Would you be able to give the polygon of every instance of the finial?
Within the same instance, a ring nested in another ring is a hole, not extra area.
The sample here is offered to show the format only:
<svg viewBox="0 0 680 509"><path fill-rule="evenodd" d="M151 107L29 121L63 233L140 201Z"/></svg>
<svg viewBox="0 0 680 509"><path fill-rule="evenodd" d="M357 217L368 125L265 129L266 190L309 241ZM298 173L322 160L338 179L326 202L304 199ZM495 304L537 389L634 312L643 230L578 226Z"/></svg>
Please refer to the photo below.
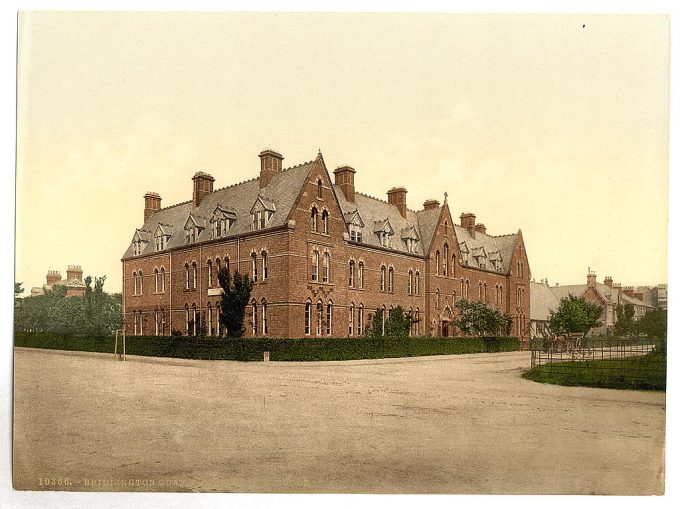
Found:
<svg viewBox="0 0 680 509"><path fill-rule="evenodd" d="M447 202L448 193L445 190L444 195L444 204L448 203Z"/></svg>

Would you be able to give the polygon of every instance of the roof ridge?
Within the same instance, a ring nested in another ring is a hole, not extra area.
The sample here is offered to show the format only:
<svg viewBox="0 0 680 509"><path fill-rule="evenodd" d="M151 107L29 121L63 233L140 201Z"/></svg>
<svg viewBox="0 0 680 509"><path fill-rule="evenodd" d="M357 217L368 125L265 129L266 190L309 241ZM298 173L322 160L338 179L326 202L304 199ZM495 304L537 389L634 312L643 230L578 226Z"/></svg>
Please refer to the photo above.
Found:
<svg viewBox="0 0 680 509"><path fill-rule="evenodd" d="M289 171L290 170L306 165L311 164L315 162L314 160L310 160L310 161L305 162L286 168L282 169L281 172Z"/></svg>
<svg viewBox="0 0 680 509"><path fill-rule="evenodd" d="M211 193L208 195L216 193L216 192L235 187L236 186L250 182L257 180L259 180L259 177L253 177L253 178L234 183L215 190Z"/></svg>
<svg viewBox="0 0 680 509"><path fill-rule="evenodd" d="M378 201L382 203L389 204L388 202L379 198L374 197L358 191L355 191L355 194L358 194L367 198L372 199Z"/></svg>
<svg viewBox="0 0 680 509"><path fill-rule="evenodd" d="M166 210L179 206L184 205L193 201L193 198L192 200L188 200L183 202L178 203L162 208L155 212Z"/></svg>

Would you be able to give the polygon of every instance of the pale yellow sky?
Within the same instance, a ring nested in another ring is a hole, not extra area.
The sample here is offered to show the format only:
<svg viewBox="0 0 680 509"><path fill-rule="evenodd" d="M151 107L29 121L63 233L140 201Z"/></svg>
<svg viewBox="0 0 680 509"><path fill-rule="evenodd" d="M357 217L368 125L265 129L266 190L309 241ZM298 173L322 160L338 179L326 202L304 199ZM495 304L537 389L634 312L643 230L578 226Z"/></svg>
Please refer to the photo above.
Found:
<svg viewBox="0 0 680 509"><path fill-rule="evenodd" d="M355 166L357 190L384 199L389 186L405 185L409 208L420 209L425 199L447 196L454 217L471 210L493 236L523 230L533 276L564 284L584 283L588 267L625 285L665 283L667 276L668 89L669 17L662 16L570 15L98 13L28 13L20 15L16 276L26 289L43 284L47 268L65 270L68 264L81 264L86 274L107 275L107 290L120 291L121 257L143 217L143 193L159 191L165 206L190 199L194 171L211 172L217 188L257 176L260 150L268 146L283 153L285 167L313 159L320 147L330 171L341 163Z"/></svg>

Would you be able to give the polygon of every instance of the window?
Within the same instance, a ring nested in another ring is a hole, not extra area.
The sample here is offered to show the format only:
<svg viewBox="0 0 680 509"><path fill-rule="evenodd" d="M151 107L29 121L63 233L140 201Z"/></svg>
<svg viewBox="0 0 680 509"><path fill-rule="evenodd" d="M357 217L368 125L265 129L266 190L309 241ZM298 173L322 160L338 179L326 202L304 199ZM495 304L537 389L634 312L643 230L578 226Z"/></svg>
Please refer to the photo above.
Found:
<svg viewBox="0 0 680 509"><path fill-rule="evenodd" d="M311 331L311 309L312 305L311 300L308 299L305 304L305 335L310 335Z"/></svg>
<svg viewBox="0 0 680 509"><path fill-rule="evenodd" d="M267 262L268 258L267 253L266 251L262 251L261 255L262 259L262 279L263 281L267 279L268 277L268 269Z"/></svg>
<svg viewBox="0 0 680 509"><path fill-rule="evenodd" d="M263 230L266 226L267 215L267 211L263 210L259 212L259 228Z"/></svg>
<svg viewBox="0 0 680 509"><path fill-rule="evenodd" d="M166 236L161 234L159 234L155 236L155 250L158 251L165 249L166 243Z"/></svg>
<svg viewBox="0 0 680 509"><path fill-rule="evenodd" d="M518 260L517 265L517 272L516 276L519 277L520 277L520 263Z"/></svg>
<svg viewBox="0 0 680 509"><path fill-rule="evenodd" d="M435 256L435 274L438 275L440 274L440 253L437 249Z"/></svg>
<svg viewBox="0 0 680 509"><path fill-rule="evenodd" d="M363 315L364 311L363 304L360 304L358 309L357 322L357 335L361 336L363 333Z"/></svg>
<svg viewBox="0 0 680 509"><path fill-rule="evenodd" d="M324 252L323 263L323 282L327 284L330 280L330 256L328 252L326 252L325 254Z"/></svg>
<svg viewBox="0 0 680 509"><path fill-rule="evenodd" d="M321 179L318 179L317 182L317 198L322 199L323 199L323 184Z"/></svg>
<svg viewBox="0 0 680 509"><path fill-rule="evenodd" d="M465 293L465 297L466 299L469 298L469 280L466 279L465 282L465 289L464 287Z"/></svg>
<svg viewBox="0 0 680 509"><path fill-rule="evenodd" d="M190 275L189 267L188 263L185 263L185 288L187 291L190 287Z"/></svg>
<svg viewBox="0 0 680 509"><path fill-rule="evenodd" d="M385 231L381 231L379 234L380 242L381 246L389 248L391 247L391 235L389 232Z"/></svg>
<svg viewBox="0 0 680 509"><path fill-rule="evenodd" d="M478 300L481 301L482 301L482 285L483 287L481 280L478 284L479 290L479 295Z"/></svg>
<svg viewBox="0 0 680 509"><path fill-rule="evenodd" d="M140 255L142 250L142 242L140 241L134 241L132 242L133 250L133 255L136 256Z"/></svg>
<svg viewBox="0 0 680 509"><path fill-rule="evenodd" d="M142 295L143 293L143 274L141 270L140 270L138 274L138 281L139 295Z"/></svg>
<svg viewBox="0 0 680 509"><path fill-rule="evenodd" d="M435 308L438 309L439 309L440 305L440 292L439 288L437 288L435 294Z"/></svg>
<svg viewBox="0 0 680 509"><path fill-rule="evenodd" d="M390 267L388 271L388 292L392 293L393 291L393 287L394 271L392 267Z"/></svg>
<svg viewBox="0 0 680 509"><path fill-rule="evenodd" d="M208 288L212 288L213 284L213 272L212 261L208 259L207 264Z"/></svg>
<svg viewBox="0 0 680 509"><path fill-rule="evenodd" d="M419 271L416 271L415 276L415 293L416 295L420 295L420 275Z"/></svg>
<svg viewBox="0 0 680 509"><path fill-rule="evenodd" d="M333 316L333 305L331 301L330 300L327 304L326 309L326 332L327 336L332 334Z"/></svg>
<svg viewBox="0 0 680 509"><path fill-rule="evenodd" d="M165 291L165 271L164 267L161 267L160 272L161 292L164 293Z"/></svg>
<svg viewBox="0 0 680 509"><path fill-rule="evenodd" d="M185 304L185 326L186 334L189 335L190 327L190 318L189 309L188 305Z"/></svg>
<svg viewBox="0 0 680 509"><path fill-rule="evenodd" d="M408 313L409 323L409 336L412 336L413 334L413 311L412 307L409 307Z"/></svg>
<svg viewBox="0 0 680 509"><path fill-rule="evenodd" d="M320 299L317 303L316 308L317 313L316 328L316 333L319 337L322 333L323 310L323 305L321 300Z"/></svg>
<svg viewBox="0 0 680 509"><path fill-rule="evenodd" d="M455 278L456 255L455 257L455 253L453 256L452 254L451 265L451 276Z"/></svg>
<svg viewBox="0 0 680 509"><path fill-rule="evenodd" d="M355 264L354 260L350 260L349 265L349 287L352 288L354 287L355 275Z"/></svg>
<svg viewBox="0 0 680 509"><path fill-rule="evenodd" d="M208 315L207 317L208 325L207 323L208 328L207 333L210 336L214 335L213 334L213 312L211 303L208 303L207 307L207 311Z"/></svg>
<svg viewBox="0 0 680 509"><path fill-rule="evenodd" d="M322 229L323 233L327 235L329 232L329 214L327 210L322 211Z"/></svg>
<svg viewBox="0 0 680 509"><path fill-rule="evenodd" d="M355 242L360 243L362 242L362 231L360 227L356 225L352 224L351 223L349 227L350 233L350 239Z"/></svg>
<svg viewBox="0 0 680 509"><path fill-rule="evenodd" d="M197 288L197 265L194 261L192 264L192 288L195 289Z"/></svg>
<svg viewBox="0 0 680 509"><path fill-rule="evenodd" d="M448 275L448 267L449 249L448 244L444 244L444 248L443 269L443 275L446 276Z"/></svg>
<svg viewBox="0 0 680 509"><path fill-rule="evenodd" d="M386 277L386 268L383 266L381 266L380 273L380 291L385 291Z"/></svg>
<svg viewBox="0 0 680 509"><path fill-rule="evenodd" d="M252 322L252 335L256 335L257 333L257 319L258 321L257 312L257 305L255 301L253 301L252 304L252 314L251 318Z"/></svg>
<svg viewBox="0 0 680 509"><path fill-rule="evenodd" d="M312 254L312 265L311 280L314 281L318 281L319 261L320 257L319 252L315 250Z"/></svg>
<svg viewBox="0 0 680 509"><path fill-rule="evenodd" d="M262 299L261 303L262 313L262 334L264 335L268 334L267 313L267 303L265 299Z"/></svg>
<svg viewBox="0 0 680 509"><path fill-rule="evenodd" d="M220 336L221 332L220 319L221 313L221 309L220 302L216 302L215 306L216 312L216 325L215 327L217 336Z"/></svg>
<svg viewBox="0 0 680 509"><path fill-rule="evenodd" d="M483 301L486 302L487 302L487 286L486 282L483 282Z"/></svg>
<svg viewBox="0 0 680 509"><path fill-rule="evenodd" d="M196 241L197 233L197 229L198 229L195 225L190 227L189 227L185 230L186 232L185 236L186 235L185 239L187 244L192 243Z"/></svg>
<svg viewBox="0 0 680 509"><path fill-rule="evenodd" d="M157 268L155 269L154 270L154 277L155 289L155 293L159 293L159 272Z"/></svg>
<svg viewBox="0 0 680 509"><path fill-rule="evenodd" d="M136 271L132 273L133 285L133 295L137 295L138 291L137 286L137 275Z"/></svg>
<svg viewBox="0 0 680 509"><path fill-rule="evenodd" d="M311 214L311 231L313 232L317 232L318 230L318 212L316 207L312 207Z"/></svg>
<svg viewBox="0 0 680 509"><path fill-rule="evenodd" d="M359 262L358 269L358 287L363 289L364 285L364 281L363 277L364 271L364 264L363 262Z"/></svg>
<svg viewBox="0 0 680 509"><path fill-rule="evenodd" d="M196 305L192 303L192 335L195 336L197 335L197 314Z"/></svg>
<svg viewBox="0 0 680 509"><path fill-rule="evenodd" d="M348 334L349 336L353 336L354 332L354 312L355 308L354 303L350 303L349 314L349 321Z"/></svg>
<svg viewBox="0 0 680 509"><path fill-rule="evenodd" d="M410 295L414 294L413 293L413 271L411 270L409 270L408 274L408 278L407 293Z"/></svg>
<svg viewBox="0 0 680 509"><path fill-rule="evenodd" d="M495 285L495 303L497 306L500 302L499 287L499 285Z"/></svg>
<svg viewBox="0 0 680 509"><path fill-rule="evenodd" d="M502 307L504 299L503 292L503 287L504 286L500 285L500 303Z"/></svg>
<svg viewBox="0 0 680 509"><path fill-rule="evenodd" d="M259 221L259 217L258 219L259 213L257 212L253 212L252 215L252 230L256 230L258 229Z"/></svg>
<svg viewBox="0 0 680 509"><path fill-rule="evenodd" d="M257 282L258 276L257 258L255 253L251 253L251 266L252 276L253 282Z"/></svg>

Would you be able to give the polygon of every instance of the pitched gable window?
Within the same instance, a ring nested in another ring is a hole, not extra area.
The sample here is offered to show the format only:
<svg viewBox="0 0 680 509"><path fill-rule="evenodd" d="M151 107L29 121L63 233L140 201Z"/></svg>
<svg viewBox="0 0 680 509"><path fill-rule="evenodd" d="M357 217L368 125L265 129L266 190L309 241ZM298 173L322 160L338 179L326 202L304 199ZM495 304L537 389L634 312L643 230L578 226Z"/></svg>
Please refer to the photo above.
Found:
<svg viewBox="0 0 680 509"><path fill-rule="evenodd" d="M355 242L362 243L362 231L360 227L356 225L352 224L351 224L349 228L350 232L350 239Z"/></svg>
<svg viewBox="0 0 680 509"><path fill-rule="evenodd" d="M449 246L445 242L444 246L443 267L443 274L444 276L448 276L448 268L449 250Z"/></svg>
<svg viewBox="0 0 680 509"><path fill-rule="evenodd" d="M258 196L257 200L251 209L252 230L258 230L265 229L269 221L276 210L273 202L267 199L262 196Z"/></svg>
<svg viewBox="0 0 680 509"><path fill-rule="evenodd" d="M394 231L387 219L383 220L374 222L374 231L378 236L380 243L382 247L391 248L391 238L394 233Z"/></svg>
<svg viewBox="0 0 680 509"><path fill-rule="evenodd" d="M330 256L328 252L325 252L323 258L323 282L327 284L330 280Z"/></svg>
<svg viewBox="0 0 680 509"><path fill-rule="evenodd" d="M322 229L323 233L327 235L329 232L329 214L327 210L322 211Z"/></svg>
<svg viewBox="0 0 680 509"><path fill-rule="evenodd" d="M318 251L314 250L312 254L312 263L311 280L314 281L318 281L319 266L320 256Z"/></svg>
<svg viewBox="0 0 680 509"><path fill-rule="evenodd" d="M386 269L384 265L382 265L380 271L380 291L385 291L386 279Z"/></svg>
<svg viewBox="0 0 680 509"><path fill-rule="evenodd" d="M359 261L357 279L359 288L363 288L364 286L364 280L363 276L364 272L364 263Z"/></svg>
<svg viewBox="0 0 680 509"><path fill-rule="evenodd" d="M319 178L317 181L317 198L322 199L323 199L323 184L321 179Z"/></svg>
<svg viewBox="0 0 680 509"><path fill-rule="evenodd" d="M349 287L352 288L354 287L355 275L355 262L354 260L350 260L349 265Z"/></svg>
<svg viewBox="0 0 680 509"><path fill-rule="evenodd" d="M211 225L211 234L212 238L218 238L226 236L236 219L236 214L235 210L220 206L217 206L213 212L213 215L210 221Z"/></svg>
<svg viewBox="0 0 680 509"><path fill-rule="evenodd" d="M318 211L316 207L312 207L311 212L311 231L314 232L318 232Z"/></svg>
<svg viewBox="0 0 680 509"><path fill-rule="evenodd" d="M388 292L392 293L393 291L394 270L391 266L388 271Z"/></svg>

